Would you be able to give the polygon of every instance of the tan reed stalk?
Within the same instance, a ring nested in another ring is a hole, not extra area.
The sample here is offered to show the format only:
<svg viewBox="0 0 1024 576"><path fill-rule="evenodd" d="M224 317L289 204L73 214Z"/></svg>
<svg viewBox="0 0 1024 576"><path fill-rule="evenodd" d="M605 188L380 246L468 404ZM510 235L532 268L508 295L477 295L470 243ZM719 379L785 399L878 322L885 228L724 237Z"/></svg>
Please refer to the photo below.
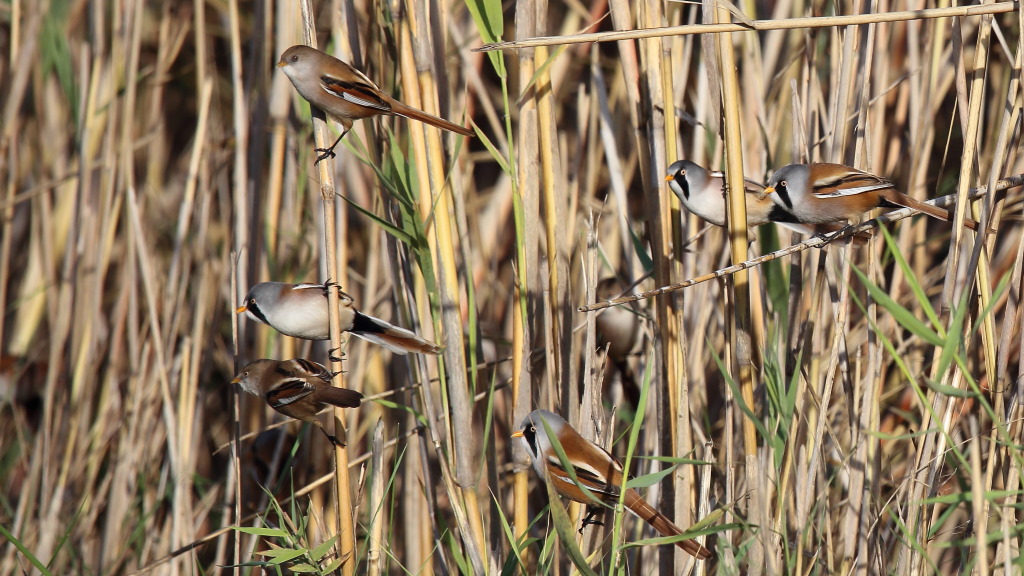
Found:
<svg viewBox="0 0 1024 576"><path fill-rule="evenodd" d="M436 240L437 283L440 289L442 332L445 344L445 364L458 369L448 371L445 381L451 408L450 438L455 467L455 482L460 490L450 495L453 503L460 502L466 507L465 516L470 525L459 527L468 535L464 540L475 570L484 571L483 559L486 548L477 490L478 468L473 455L477 448L473 431L472 404L464 352L460 294L457 269L455 224L451 221L455 210L442 152L441 131L416 123L408 128L414 136L412 146L420 181L419 199L421 213L425 216L425 237ZM403 74L404 95L408 104L436 113L438 108L435 77L444 77L432 64L437 60L426 37L431 26L426 13L426 3L410 1L407 12L408 20L402 22L402 35L408 48L400 52L400 61ZM434 23L433 37L439 37L441 23Z"/></svg>
<svg viewBox="0 0 1024 576"><path fill-rule="evenodd" d="M384 523L386 519L384 493L386 475L384 469L385 432L383 420L378 420L372 436L371 467L373 476L368 500L370 517L369 542L366 553L367 563L367 575L372 576L380 576L382 567L382 541L384 530Z"/></svg>
<svg viewBox="0 0 1024 576"><path fill-rule="evenodd" d="M265 217L263 228L267 253L280 257L279 245L279 235L282 228L282 217L281 210L285 179L286 147L288 140L288 122L292 99L292 88L284 74L274 74L271 80L268 101L269 138L270 152L268 163L266 203L262 213ZM296 28L295 9L292 3L276 3L276 9L272 17L276 23L273 46L278 48L290 46L293 32ZM261 278L270 271L260 269Z"/></svg>
<svg viewBox="0 0 1024 576"><path fill-rule="evenodd" d="M718 37L719 68L722 78L723 133L726 150L726 165L728 232L733 263L743 261L747 254L746 202L743 179L743 148L740 121L740 106L741 102L732 34L723 34ZM730 367L739 386L744 404L754 409L754 365L753 338L751 333L750 288L749 275L741 270L730 283L734 313L727 325L727 336L732 344L733 358L726 358L726 366ZM758 461L756 432L752 421L746 417L742 418L745 478L751 491L746 503L746 511L749 518L762 525L767 525L767 496L764 483L758 481L761 469ZM749 565L751 575L761 574L762 569L774 569L775 550L765 550L766 539L757 538L752 541ZM715 18L720 22L730 20L729 11L720 5L715 11ZM711 10L711 5L705 5L704 10Z"/></svg>
<svg viewBox="0 0 1024 576"><path fill-rule="evenodd" d="M335 446L335 499L339 557L343 558L342 569L344 576L351 576L355 573L356 557L355 538L348 464L348 448L343 446ZM336 282L341 280L338 271L335 201L336 193L332 171L333 159L318 163L321 197L323 208L325 244L324 259L327 265L327 276ZM335 284L328 289L328 307L332 349L339 350L342 344L341 337L339 287ZM309 0L303 0L301 4L302 22L305 43L316 48L316 29ZM328 140L326 120L314 114L313 129L316 148L326 148ZM343 409L337 408L333 411L335 435L344 441L346 434L343 417ZM344 387L341 361L331 361L331 369L335 374L332 385Z"/></svg>
<svg viewBox="0 0 1024 576"><path fill-rule="evenodd" d="M565 186L559 170L563 165L557 153L557 136L554 95L549 68L545 67L537 72L532 89L535 90L539 136L538 134L541 186L541 201L544 218L545 250L547 275L546 304L550 311L550 321L545 332L546 346L551 348L547 370L549 381L562 389L562 397L567 400L565 416L571 421L578 415L578 408L574 398L579 398L574 368L576 356L570 329L573 323L568 287L568 263L563 238L570 238L559 234L559 228L566 220L565 205L559 198ZM535 56L538 61L546 63L550 56L548 50L543 47L535 51ZM546 14L549 9L547 0L536 0L538 14Z"/></svg>
<svg viewBox="0 0 1024 576"><path fill-rule="evenodd" d="M517 147L509 151L510 164L514 169L513 195L516 230L515 277L512 338L513 364L513 408L511 426L517 426L533 407L533 368L530 361L535 330L530 321L536 314L535 298L540 292L538 267L540 177L536 170L539 163L539 144L536 127L539 121L535 88L532 82L536 67L536 55L533 50L523 50L517 54L518 60L514 86L518 87L508 105L516 105L519 119L515 140ZM528 534L528 486L529 460L523 449L513 448L513 515L517 542L522 542ZM516 36L523 39L534 34L539 27L537 5L531 0L517 2L515 8ZM511 139L511 123L506 128Z"/></svg>
<svg viewBox="0 0 1024 576"><path fill-rule="evenodd" d="M994 4L944 8L939 8L872 14L864 14L845 16L793 18L774 20L758 20L743 24L733 24L729 23L684 25L654 29L630 30L619 30L611 32L588 33L555 37L531 37L526 39L486 44L478 50L485 51L517 49L544 46L598 42L614 42L677 35L822 28L914 20L991 15L1012 12L1016 8L1012 2L999 2Z"/></svg>

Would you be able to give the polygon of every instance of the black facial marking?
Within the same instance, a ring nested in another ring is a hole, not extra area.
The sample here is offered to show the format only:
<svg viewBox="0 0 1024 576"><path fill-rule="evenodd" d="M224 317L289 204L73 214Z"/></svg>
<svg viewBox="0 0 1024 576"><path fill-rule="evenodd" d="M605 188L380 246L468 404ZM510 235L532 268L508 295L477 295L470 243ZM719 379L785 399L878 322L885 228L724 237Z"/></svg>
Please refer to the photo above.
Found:
<svg viewBox="0 0 1024 576"><path fill-rule="evenodd" d="M775 192L786 206L791 209L793 208L793 203L791 198L788 192L788 186L787 181L783 180L775 187Z"/></svg>
<svg viewBox="0 0 1024 576"><path fill-rule="evenodd" d="M246 307L246 311L251 314L258 320L263 323L268 325L270 324L262 311L257 303L256 298L249 298Z"/></svg>
<svg viewBox="0 0 1024 576"><path fill-rule="evenodd" d="M773 222L794 223L799 223L799 219L792 214L774 203L768 216L768 219Z"/></svg>
<svg viewBox="0 0 1024 576"><path fill-rule="evenodd" d="M690 189L688 181L686 177L686 172L685 168L679 170L674 177L675 182L679 185L679 187L682 191L684 197L689 201L690 195Z"/></svg>
<svg viewBox="0 0 1024 576"><path fill-rule="evenodd" d="M528 425L523 431L523 437L527 442L530 448L531 452L535 454L539 454L537 443L537 435L536 426L532 425Z"/></svg>

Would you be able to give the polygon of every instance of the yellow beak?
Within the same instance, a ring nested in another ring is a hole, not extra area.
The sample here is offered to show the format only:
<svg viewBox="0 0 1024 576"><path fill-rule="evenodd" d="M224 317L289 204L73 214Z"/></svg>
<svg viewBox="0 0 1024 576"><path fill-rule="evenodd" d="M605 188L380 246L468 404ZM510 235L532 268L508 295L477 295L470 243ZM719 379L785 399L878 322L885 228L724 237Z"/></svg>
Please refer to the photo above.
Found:
<svg viewBox="0 0 1024 576"><path fill-rule="evenodd" d="M235 309L236 314L240 314L248 310L246 305L242 305Z"/></svg>
<svg viewBox="0 0 1024 576"><path fill-rule="evenodd" d="M674 179L674 175L670 174L667 174L664 179L665 182L670 182Z"/></svg>
<svg viewBox="0 0 1024 576"><path fill-rule="evenodd" d="M287 65L287 62L283 60L280 60L275 66L279 68Z"/></svg>
<svg viewBox="0 0 1024 576"><path fill-rule="evenodd" d="M523 432L522 430L518 430L512 434L511 437L514 438L520 438L524 436Z"/></svg>
<svg viewBox="0 0 1024 576"><path fill-rule="evenodd" d="M236 376L235 378L230 381L232 382L230 383L235 384L239 383L242 378L241 376Z"/></svg>
<svg viewBox="0 0 1024 576"><path fill-rule="evenodd" d="M775 187L771 186L764 188L764 193L767 194L771 194L775 192Z"/></svg>

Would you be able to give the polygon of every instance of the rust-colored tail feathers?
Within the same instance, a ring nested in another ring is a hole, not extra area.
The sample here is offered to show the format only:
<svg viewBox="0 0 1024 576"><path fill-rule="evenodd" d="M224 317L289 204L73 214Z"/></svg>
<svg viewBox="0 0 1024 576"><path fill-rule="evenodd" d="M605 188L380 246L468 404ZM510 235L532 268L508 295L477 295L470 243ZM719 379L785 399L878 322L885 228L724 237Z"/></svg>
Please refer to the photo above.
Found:
<svg viewBox="0 0 1024 576"><path fill-rule="evenodd" d="M394 326L388 322L357 312L356 313L349 331L357 336L385 347L397 354L404 355L410 352L431 355L437 355L443 350L440 346L406 329Z"/></svg>
<svg viewBox="0 0 1024 576"><path fill-rule="evenodd" d="M391 111L393 114L413 119L447 130L466 136L475 136L475 131L456 124L444 119L430 114L402 103L392 98L389 102L391 106Z"/></svg>
<svg viewBox="0 0 1024 576"><path fill-rule="evenodd" d="M942 208L921 202L911 197L894 190L885 192L884 197L889 203L905 207L913 208L936 218L947 221L952 221L953 217L952 212ZM964 220L964 225L971 230L979 230L978 222L966 216Z"/></svg>
<svg viewBox="0 0 1024 576"><path fill-rule="evenodd" d="M683 531L668 518L653 508L632 489L628 489L625 495L624 505L654 528L660 534L664 536L675 536L682 535ZM694 540L682 540L674 543L688 553L699 559L707 559L711 557L710 550Z"/></svg>

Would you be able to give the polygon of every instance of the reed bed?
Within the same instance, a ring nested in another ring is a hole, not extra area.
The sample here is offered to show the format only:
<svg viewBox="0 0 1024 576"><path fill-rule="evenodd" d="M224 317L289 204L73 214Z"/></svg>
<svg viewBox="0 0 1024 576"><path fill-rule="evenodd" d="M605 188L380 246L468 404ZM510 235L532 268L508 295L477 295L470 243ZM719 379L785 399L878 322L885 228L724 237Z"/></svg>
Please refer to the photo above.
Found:
<svg viewBox="0 0 1024 576"><path fill-rule="evenodd" d="M893 2L543 2L129 2L11 0L0 4L0 352L0 574L433 573L1020 574L1022 403L1021 299L1024 246L1019 187L997 189L997 180L1024 173L1020 152L1024 10L1009 1L963 7ZM665 166L680 158L761 182L788 162L835 161L887 176L918 199L952 194L960 223L967 213L996 231L985 236L924 216L881 225L866 244L836 242L618 308L579 313L579 306L685 281L802 240L783 229L763 225L750 245L745 224L711 228L683 210L664 182ZM328 361L328 344L291 339L233 313L249 286L263 280L339 283L363 311L425 335L446 347L440 356L398 356L355 338L344 343L340 382L365 394L364 406L322 418L347 438L343 450L228 384L240 365L258 357ZM646 498L715 550L711 560L696 562L673 546L651 544L652 531L621 510L577 534L583 506L553 501L510 436L526 413L538 407L554 411L628 464ZM287 46L309 42L351 63L394 97L477 130L467 139L398 117L357 122L334 158L314 166L314 150L335 137L273 66ZM638 341L624 354L609 351L600 316L617 313L632 323Z"/></svg>

